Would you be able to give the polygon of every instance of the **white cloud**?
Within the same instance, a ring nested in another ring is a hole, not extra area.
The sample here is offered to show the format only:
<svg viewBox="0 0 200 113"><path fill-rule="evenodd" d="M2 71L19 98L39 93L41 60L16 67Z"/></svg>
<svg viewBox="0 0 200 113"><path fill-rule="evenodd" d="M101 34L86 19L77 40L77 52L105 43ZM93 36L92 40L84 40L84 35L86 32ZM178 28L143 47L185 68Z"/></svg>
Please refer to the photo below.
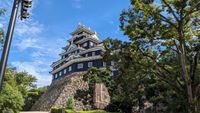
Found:
<svg viewBox="0 0 200 113"><path fill-rule="evenodd" d="M0 28L3 28L3 24L0 23Z"/></svg>
<svg viewBox="0 0 200 113"><path fill-rule="evenodd" d="M32 35L30 36L34 35L37 35L43 31L43 25L38 23L38 22L31 21L27 22L22 21L24 22L18 21L20 22L16 25L16 29L15 30L17 35L19 36L30 35L28 36Z"/></svg>
<svg viewBox="0 0 200 113"><path fill-rule="evenodd" d="M82 8L83 4L82 6L83 0L72 0L72 7L73 7L77 9L78 9Z"/></svg>
<svg viewBox="0 0 200 113"><path fill-rule="evenodd" d="M50 64L57 59L58 59L58 55L61 51L61 45L65 46L66 42L67 41L62 38L51 38L44 35L44 34L48 33L48 29L41 23L38 20L34 19L34 14L33 12L34 8L38 4L34 2L33 7L31 11L31 18L27 20L24 21L18 20L17 21L15 29L15 33L14 33L12 45L15 50L15 53L16 51L18 55L20 51L21 56L16 58L20 58L19 59L15 59L11 61L10 62L11 65L17 68L18 71L26 71L31 74L37 77L38 81L38 83L37 81L38 86L43 86L48 85L50 84L52 79L50 73L49 75L49 71L51 71ZM8 22L10 14L10 8L2 19L2 16L0 19L0 23L1 23L0 27L3 26L5 30L5 28L8 24ZM4 7L11 7L12 5L12 1L4 0L2 1ZM56 41L54 40L48 40L51 39L56 39ZM27 57L22 55L27 54ZM1 4L0 4L1 7L3 5ZM79 2L79 0L76 1Z"/></svg>
<svg viewBox="0 0 200 113"><path fill-rule="evenodd" d="M10 63L15 67L17 68L17 71L25 71L32 75L37 77L38 81L37 82L38 87L45 86L45 85L49 85L51 82L51 74L50 76L47 72L49 69L47 66L46 69L44 65L42 65L46 62L37 61L29 62L21 62L18 61Z"/></svg>
<svg viewBox="0 0 200 113"><path fill-rule="evenodd" d="M41 48L40 44L39 46L37 42L39 41L37 39L31 38L25 38L21 40L19 40L17 41L19 42L15 43L15 47L16 45L20 51L23 51L29 48L40 49Z"/></svg>

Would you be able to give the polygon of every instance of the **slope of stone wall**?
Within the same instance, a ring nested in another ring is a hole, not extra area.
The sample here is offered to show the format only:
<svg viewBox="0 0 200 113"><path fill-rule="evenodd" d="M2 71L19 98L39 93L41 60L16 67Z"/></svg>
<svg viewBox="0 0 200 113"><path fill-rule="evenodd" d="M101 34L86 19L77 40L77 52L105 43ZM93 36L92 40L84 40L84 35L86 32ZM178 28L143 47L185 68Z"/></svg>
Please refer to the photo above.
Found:
<svg viewBox="0 0 200 113"><path fill-rule="evenodd" d="M52 106L58 106L65 107L68 100L68 99L74 95L78 89L85 90L89 89L88 88L88 84L82 80L84 72L76 72L78 73L73 73L58 80L53 81L48 89L46 93L44 93L40 99L34 104L31 110L40 111L49 111Z"/></svg>

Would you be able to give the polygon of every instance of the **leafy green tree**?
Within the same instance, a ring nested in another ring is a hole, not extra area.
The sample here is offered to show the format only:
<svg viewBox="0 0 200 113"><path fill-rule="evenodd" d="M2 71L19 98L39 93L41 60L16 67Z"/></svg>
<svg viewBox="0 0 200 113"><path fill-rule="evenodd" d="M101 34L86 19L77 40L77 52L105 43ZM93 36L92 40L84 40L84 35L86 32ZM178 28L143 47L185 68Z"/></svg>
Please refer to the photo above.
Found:
<svg viewBox="0 0 200 113"><path fill-rule="evenodd" d="M26 96L29 90L34 89L36 88L36 84L35 84L37 80L35 76L31 75L26 72L18 72L15 74L17 86L19 87L19 91L23 94L24 98Z"/></svg>
<svg viewBox="0 0 200 113"><path fill-rule="evenodd" d="M23 97L16 84L15 78L14 71L10 69L7 69L6 72L3 84L2 90L0 92L0 112L3 113L7 111L12 111L10 112L18 113L19 110L21 110L23 105L24 105L24 101Z"/></svg>
<svg viewBox="0 0 200 113"><path fill-rule="evenodd" d="M188 113L194 112L198 112L199 107L200 103L199 93L199 77L200 79L199 73L200 69L199 64L200 42L200 34L199 30L200 26L200 0L136 0L131 0L131 5L129 9L122 12L120 19L121 25L120 27L129 38L132 42L132 49L130 49L130 53L137 53L142 59L146 59L148 62L148 64L141 64L146 67L150 66L150 72L156 75L163 81L169 85L176 93L188 100L184 104L184 105Z"/></svg>
<svg viewBox="0 0 200 113"><path fill-rule="evenodd" d="M95 85L95 83L104 83L105 85L108 89L110 95L112 96L113 92L114 81L112 77L113 76L110 76L111 71L108 69L101 69L94 67L93 67L89 69L86 74L83 75L83 80L87 82L88 82L89 86L89 89L87 90L77 90L76 94L75 94L74 98L78 100L81 99L83 99L83 104L88 105L86 104L92 105L93 101L93 96L92 98L93 94Z"/></svg>
<svg viewBox="0 0 200 113"><path fill-rule="evenodd" d="M113 85L113 80L111 76L110 75L111 71L108 69L99 69L95 67L92 67L92 69L91 67L83 77L83 80L88 82L89 83L89 87L91 87L91 88L95 86L95 83L104 83L110 92L111 93Z"/></svg>
<svg viewBox="0 0 200 113"><path fill-rule="evenodd" d="M0 43L3 44L4 32L2 28L0 28ZM4 15L6 10L5 9L1 9L0 7L0 16L3 16Z"/></svg>
<svg viewBox="0 0 200 113"><path fill-rule="evenodd" d="M24 112L25 111L29 111L36 101L47 91L48 87L49 86L43 86L45 87L35 88L28 90L27 95L24 97L25 101L25 105L23 107Z"/></svg>

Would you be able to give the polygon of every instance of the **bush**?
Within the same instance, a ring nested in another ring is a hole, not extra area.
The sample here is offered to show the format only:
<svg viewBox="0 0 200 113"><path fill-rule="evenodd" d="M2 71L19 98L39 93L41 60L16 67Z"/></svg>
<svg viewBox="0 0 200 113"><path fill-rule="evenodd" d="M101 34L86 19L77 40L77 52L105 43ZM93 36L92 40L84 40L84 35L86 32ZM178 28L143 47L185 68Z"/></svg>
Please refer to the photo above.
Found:
<svg viewBox="0 0 200 113"><path fill-rule="evenodd" d="M108 105L105 109L106 111L113 112L119 112L122 113L120 112L127 113L131 113L132 112L132 108L133 104L131 102L125 101L121 101L123 102L113 102Z"/></svg>
<svg viewBox="0 0 200 113"><path fill-rule="evenodd" d="M65 108L59 107L52 107L51 109L51 113L64 113L62 111L64 110L65 112Z"/></svg>
<svg viewBox="0 0 200 113"><path fill-rule="evenodd" d="M65 113L77 113L71 109L67 109L66 111L65 109Z"/></svg>
<svg viewBox="0 0 200 113"><path fill-rule="evenodd" d="M74 104L74 100L73 97L70 97L67 102L66 109L73 109Z"/></svg>

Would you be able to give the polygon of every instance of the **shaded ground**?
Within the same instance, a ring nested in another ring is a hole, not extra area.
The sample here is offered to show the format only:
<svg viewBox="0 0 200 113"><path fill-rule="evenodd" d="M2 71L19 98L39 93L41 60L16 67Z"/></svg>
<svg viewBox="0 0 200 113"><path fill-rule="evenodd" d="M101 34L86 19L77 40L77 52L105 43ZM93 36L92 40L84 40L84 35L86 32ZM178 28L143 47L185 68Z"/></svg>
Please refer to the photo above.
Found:
<svg viewBox="0 0 200 113"><path fill-rule="evenodd" d="M29 111L25 112L19 112L22 113L48 113L48 112L36 111Z"/></svg>

